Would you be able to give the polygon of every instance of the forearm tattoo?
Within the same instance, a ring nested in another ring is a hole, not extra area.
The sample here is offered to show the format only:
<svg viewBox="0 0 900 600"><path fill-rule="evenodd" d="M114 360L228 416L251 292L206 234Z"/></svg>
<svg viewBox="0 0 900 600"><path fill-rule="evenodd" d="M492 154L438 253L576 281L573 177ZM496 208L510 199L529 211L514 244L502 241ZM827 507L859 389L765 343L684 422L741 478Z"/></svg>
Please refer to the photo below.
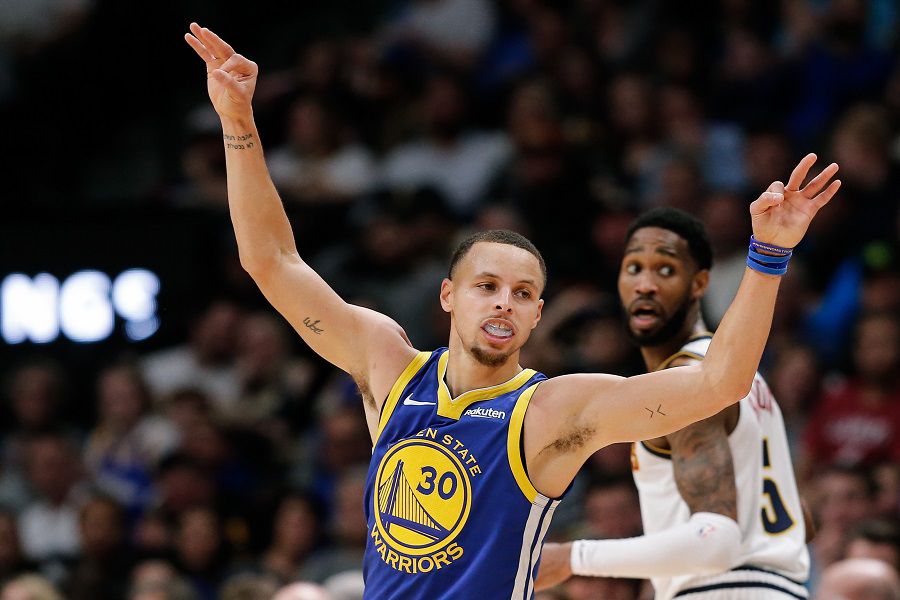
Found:
<svg viewBox="0 0 900 600"><path fill-rule="evenodd" d="M303 321L303 324L314 333L318 334L322 334L324 332L323 328L319 326L320 320L312 321L310 317L306 317Z"/></svg>
<svg viewBox="0 0 900 600"><path fill-rule="evenodd" d="M226 149L241 150L251 149L255 146L255 142L253 140L254 136L251 132L245 134L236 136L232 135L224 134L223 137Z"/></svg>

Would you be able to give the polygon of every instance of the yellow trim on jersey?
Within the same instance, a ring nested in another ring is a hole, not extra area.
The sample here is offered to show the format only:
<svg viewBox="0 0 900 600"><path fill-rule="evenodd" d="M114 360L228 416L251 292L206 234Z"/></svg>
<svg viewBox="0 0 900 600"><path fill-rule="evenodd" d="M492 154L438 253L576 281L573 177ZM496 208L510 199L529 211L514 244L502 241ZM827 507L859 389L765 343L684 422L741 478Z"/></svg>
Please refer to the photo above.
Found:
<svg viewBox="0 0 900 600"><path fill-rule="evenodd" d="M655 370L662 370L669 367L677 358L689 358L695 360L702 361L704 356L693 352L682 349L666 358ZM691 337L684 343L683 347L697 340L713 336L714 334L708 331L703 331Z"/></svg>
<svg viewBox="0 0 900 600"><path fill-rule="evenodd" d="M539 494L528 477L523 460L521 448L521 437L524 425L524 418L531 399L540 382L538 382L524 391L517 400L511 416L508 430L507 455L511 471L519 487L529 502L534 503Z"/></svg>
<svg viewBox="0 0 900 600"><path fill-rule="evenodd" d="M665 449L657 446L647 441L640 442L649 450L658 453L666 455L671 456L673 450L669 449Z"/></svg>
<svg viewBox="0 0 900 600"><path fill-rule="evenodd" d="M655 370L657 371L669 368L672 362L679 358L690 358L694 360L702 361L704 357L696 353L681 350L666 358Z"/></svg>
<svg viewBox="0 0 900 600"><path fill-rule="evenodd" d="M430 352L419 352L407 366L395 382L384 404L382 412L380 416L378 427L373 443L373 447L377 442L383 430L386 426L399 400L400 396L410 381L431 356Z"/></svg>
<svg viewBox="0 0 900 600"><path fill-rule="evenodd" d="M449 350L443 353L439 359L437 372L438 382L438 402L437 415L458 420L467 407L476 402L497 397L517 389L524 385L536 372L531 369L525 369L506 382L485 388L476 389L465 392L456 398L452 398L445 381L445 377L449 356Z"/></svg>

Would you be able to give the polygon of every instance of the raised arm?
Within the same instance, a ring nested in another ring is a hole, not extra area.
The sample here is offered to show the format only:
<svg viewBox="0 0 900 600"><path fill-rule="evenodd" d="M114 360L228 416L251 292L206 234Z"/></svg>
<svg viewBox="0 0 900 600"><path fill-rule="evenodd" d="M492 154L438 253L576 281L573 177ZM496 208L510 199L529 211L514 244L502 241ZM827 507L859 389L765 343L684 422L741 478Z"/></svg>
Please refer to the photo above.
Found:
<svg viewBox="0 0 900 600"><path fill-rule="evenodd" d="M604 375L581 374L558 377L541 384L526 415L526 457L538 480L549 473L543 492L562 491L586 458L598 449L615 442L641 440L664 436L715 414L744 397L749 391L770 329L780 277L761 273L748 267L736 296L714 336L704 361L699 365L680 367L627 378ZM829 182L839 168L832 163L805 186L801 186L817 157L811 153L796 166L786 186L776 181L750 207L755 239L774 246L792 248L801 240L816 212L830 200L840 187L840 181Z"/></svg>
<svg viewBox="0 0 900 600"><path fill-rule="evenodd" d="M382 314L346 303L299 256L290 224L267 169L251 106L258 73L257 65L241 55L212 31L192 23L185 40L206 63L209 97L222 122L227 172L229 208L238 244L241 263L269 301L291 324L311 348L331 363L354 376L369 397L370 412L376 412L395 379L416 354L400 326Z"/></svg>

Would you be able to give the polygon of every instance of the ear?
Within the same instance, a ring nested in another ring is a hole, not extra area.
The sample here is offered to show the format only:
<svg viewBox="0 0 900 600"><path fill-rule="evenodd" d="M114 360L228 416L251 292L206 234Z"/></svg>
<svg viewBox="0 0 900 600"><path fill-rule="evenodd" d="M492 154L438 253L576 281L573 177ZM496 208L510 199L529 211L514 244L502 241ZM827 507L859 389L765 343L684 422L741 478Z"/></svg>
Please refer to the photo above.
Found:
<svg viewBox="0 0 900 600"><path fill-rule="evenodd" d="M544 299L539 299L538 304L537 313L535 319L533 320L531 328L532 330L536 327L540 320L542 315L542 310L544 303Z"/></svg>
<svg viewBox="0 0 900 600"><path fill-rule="evenodd" d="M708 269L704 269L697 272L693 277L691 293L692 299L698 300L704 296L708 286L710 277L710 273Z"/></svg>
<svg viewBox="0 0 900 600"><path fill-rule="evenodd" d="M452 306L450 298L453 291L453 281L447 278L444 278L441 283L440 296L440 302L443 310L448 313L451 313Z"/></svg>

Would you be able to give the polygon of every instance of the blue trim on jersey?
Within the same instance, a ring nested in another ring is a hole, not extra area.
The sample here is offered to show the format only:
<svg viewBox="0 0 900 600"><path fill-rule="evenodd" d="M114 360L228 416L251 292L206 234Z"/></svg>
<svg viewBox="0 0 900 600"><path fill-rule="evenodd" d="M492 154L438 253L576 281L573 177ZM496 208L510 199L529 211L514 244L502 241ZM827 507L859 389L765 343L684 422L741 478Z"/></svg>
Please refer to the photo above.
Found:
<svg viewBox="0 0 900 600"><path fill-rule="evenodd" d="M775 590L798 600L807 600L808 596L804 595L800 595L774 584L763 582L735 582L729 583L713 584L684 589L678 592L674 597L676 598L698 593L726 589L732 589L761 588Z"/></svg>

